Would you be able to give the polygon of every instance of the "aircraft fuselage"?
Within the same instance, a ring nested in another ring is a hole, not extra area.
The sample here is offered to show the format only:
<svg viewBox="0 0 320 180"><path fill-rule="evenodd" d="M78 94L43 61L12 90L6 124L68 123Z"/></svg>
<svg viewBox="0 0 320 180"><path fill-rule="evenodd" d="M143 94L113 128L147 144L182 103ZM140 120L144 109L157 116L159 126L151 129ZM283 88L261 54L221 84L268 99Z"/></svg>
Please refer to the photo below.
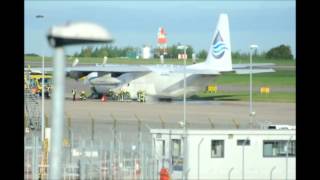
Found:
<svg viewBox="0 0 320 180"><path fill-rule="evenodd" d="M124 90L130 93L131 98L137 98L137 91L145 91L146 95L158 98L172 98L179 97L183 96L184 90L184 73L154 73L156 72L142 73L138 72L136 73L124 73L116 78L109 76L102 78L99 77L95 79L90 80L90 85L95 88L96 93L100 94L104 94L110 90L117 92L117 91ZM186 92L187 96L195 95L195 93L205 89L213 80L214 76L212 75L186 74Z"/></svg>

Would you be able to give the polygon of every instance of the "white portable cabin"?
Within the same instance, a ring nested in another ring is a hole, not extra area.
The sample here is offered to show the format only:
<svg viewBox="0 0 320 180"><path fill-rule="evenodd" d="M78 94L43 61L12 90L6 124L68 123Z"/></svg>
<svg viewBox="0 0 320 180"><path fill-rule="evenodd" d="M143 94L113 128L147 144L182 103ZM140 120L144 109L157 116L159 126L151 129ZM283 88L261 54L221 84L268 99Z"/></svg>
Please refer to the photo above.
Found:
<svg viewBox="0 0 320 180"><path fill-rule="evenodd" d="M239 130L187 130L187 168L188 172L187 175L188 179L208 179L212 180L232 179L257 179L261 180L280 179L285 179L287 175L288 179L295 179L296 168L295 155L295 130L256 130L241 129ZM168 168L172 179L181 179L183 175L183 138L183 130L155 129L151 130L153 144L152 147L155 160L155 171L159 173L161 168Z"/></svg>
<svg viewBox="0 0 320 180"><path fill-rule="evenodd" d="M151 47L149 46L144 46L142 49L142 58L145 59L150 59L151 57Z"/></svg>

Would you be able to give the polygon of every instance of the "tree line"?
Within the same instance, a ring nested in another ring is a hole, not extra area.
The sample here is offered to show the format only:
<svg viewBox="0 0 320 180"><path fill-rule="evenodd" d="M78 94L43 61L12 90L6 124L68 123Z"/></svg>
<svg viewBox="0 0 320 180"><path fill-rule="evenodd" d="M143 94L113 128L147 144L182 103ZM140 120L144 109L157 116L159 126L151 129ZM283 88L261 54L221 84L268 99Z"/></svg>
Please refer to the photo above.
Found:
<svg viewBox="0 0 320 180"><path fill-rule="evenodd" d="M141 48L138 48L129 46L121 48L115 46L109 45L98 47L94 48L90 46L82 48L80 52L74 53L73 57L102 57L106 56L110 58L119 57L128 57L129 54L133 54L137 55L141 54ZM257 53L257 51L254 52L255 58L272 59L293 59L293 57L290 46L283 44L273 48L266 52ZM179 53L183 53L183 51L178 49L179 43L167 47L167 53L163 56L166 58L177 58ZM232 57L235 59L245 59L249 58L250 54L248 53L242 53L238 51L232 53ZM206 59L208 51L203 49L199 51L195 56L199 59ZM192 58L192 54L194 53L194 49L191 45L187 45L187 49L186 51L188 58ZM159 58L160 52L158 48L152 48L151 52L154 56L154 58Z"/></svg>

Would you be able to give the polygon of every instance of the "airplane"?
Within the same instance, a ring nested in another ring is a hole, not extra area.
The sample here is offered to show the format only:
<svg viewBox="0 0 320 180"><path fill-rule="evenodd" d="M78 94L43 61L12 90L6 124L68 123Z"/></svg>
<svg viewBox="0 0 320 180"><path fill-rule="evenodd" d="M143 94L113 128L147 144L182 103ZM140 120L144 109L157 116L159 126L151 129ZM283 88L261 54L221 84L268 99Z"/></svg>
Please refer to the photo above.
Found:
<svg viewBox="0 0 320 180"><path fill-rule="evenodd" d="M93 66L74 66L66 68L67 76L76 79L86 76L87 82L90 84L93 94L100 95L105 94L109 91L118 92L122 90L129 92L132 99L136 99L138 91L144 91L147 98L154 99L173 99L181 97L184 95L184 74L185 72L186 84L186 97L189 97L206 88L213 79L226 72L233 72L237 74L250 74L250 64L232 64L230 36L228 14L220 14L216 28L211 42L206 60L200 63L189 65L171 65L167 64L147 65L104 64ZM253 69L251 73L263 73L274 72L273 68L269 68L274 65L271 63L252 64ZM47 67L46 70L51 71Z"/></svg>

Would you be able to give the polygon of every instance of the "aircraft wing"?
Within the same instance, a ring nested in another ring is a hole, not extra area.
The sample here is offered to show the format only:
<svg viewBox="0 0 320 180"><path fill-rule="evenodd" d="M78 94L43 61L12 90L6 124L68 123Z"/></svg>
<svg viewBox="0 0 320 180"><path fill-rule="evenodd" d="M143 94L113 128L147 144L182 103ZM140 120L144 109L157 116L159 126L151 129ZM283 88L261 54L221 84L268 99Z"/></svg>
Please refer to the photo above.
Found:
<svg viewBox="0 0 320 180"><path fill-rule="evenodd" d="M186 68L185 73L192 74L207 75L219 75L220 73L218 71L210 69L187 69ZM178 69L171 72L175 73L184 73L184 69L182 68L180 69Z"/></svg>
<svg viewBox="0 0 320 180"><path fill-rule="evenodd" d="M275 70L273 69L252 69L252 74L263 73L275 72ZM236 74L250 74L250 69L237 69L239 70L234 70Z"/></svg>
<svg viewBox="0 0 320 180"><path fill-rule="evenodd" d="M70 67L66 67L66 72L151 72L152 70L146 66L142 65L131 65L113 64L106 64L108 65L90 66L82 66ZM40 73L42 72L42 68L40 67L36 67L38 68L25 68L26 71L30 70L32 72L36 72ZM54 68L50 67L46 67L44 68L46 72L52 72Z"/></svg>
<svg viewBox="0 0 320 180"><path fill-rule="evenodd" d="M254 68L259 68L268 67L272 67L276 65L272 63L253 63L252 66ZM234 64L232 65L233 69L237 69L250 68L250 64Z"/></svg>
<svg viewBox="0 0 320 180"><path fill-rule="evenodd" d="M107 65L91 66L86 66L72 67L68 67L67 66L66 71L71 72L71 71L90 72L124 72L122 73L131 72L151 72L152 70L146 66L144 65L134 65L116 64L105 64Z"/></svg>
<svg viewBox="0 0 320 180"><path fill-rule="evenodd" d="M253 74L262 73L266 73L275 72L275 70L270 67L272 67L276 64L270 63L258 63L256 64L252 64L252 69L251 73ZM250 64L233 64L233 69L236 74L250 74Z"/></svg>
<svg viewBox="0 0 320 180"><path fill-rule="evenodd" d="M115 64L104 64L106 65L88 66L87 66L66 67L66 72L111 72L109 73L116 72L126 73L131 72L154 72L163 74L170 73L184 73L184 66L180 65L158 65L160 64L154 65L135 65ZM218 71L210 69L194 69L186 68L185 73L195 74L212 75L216 75L220 74ZM25 70L31 70L32 72L36 72L41 73L43 68L39 67L37 68L25 68ZM46 67L45 70L47 72L52 72L54 68L50 67Z"/></svg>

